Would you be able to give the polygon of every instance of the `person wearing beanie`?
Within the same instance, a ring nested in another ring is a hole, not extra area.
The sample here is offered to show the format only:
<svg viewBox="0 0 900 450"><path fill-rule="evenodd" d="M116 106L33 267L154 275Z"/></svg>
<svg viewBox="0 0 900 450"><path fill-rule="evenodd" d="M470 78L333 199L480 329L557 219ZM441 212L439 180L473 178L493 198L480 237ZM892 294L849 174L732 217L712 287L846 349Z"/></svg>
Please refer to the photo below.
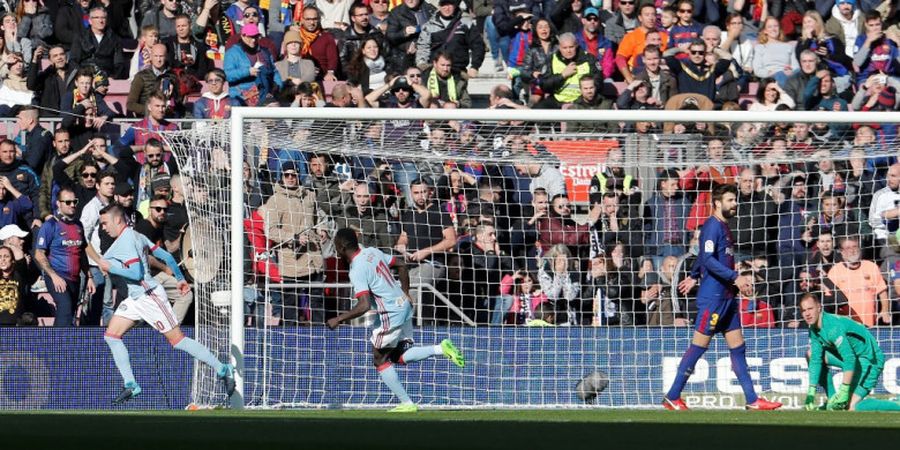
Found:
<svg viewBox="0 0 900 450"><path fill-rule="evenodd" d="M297 31L292 30L285 33L283 44L285 57L276 63L275 67L279 74L282 80L289 81L294 85L297 86L304 82L315 82L317 73L315 63L310 59L306 58L301 54L302 44L301 34Z"/></svg>
<svg viewBox="0 0 900 450"><path fill-rule="evenodd" d="M327 237L326 230L317 228L321 222L317 214L316 193L300 184L300 174L294 162L286 162L281 167L281 178L273 187L274 193L258 210L259 215L263 220L266 237L273 243L271 248L277 255L278 267L284 284L322 282L325 265L321 249ZM288 288L281 293L283 305L274 305L272 315L283 318L285 325L296 325L302 323L324 323L324 296L321 288L306 289ZM309 307L301 310L300 297L305 295L309 297Z"/></svg>

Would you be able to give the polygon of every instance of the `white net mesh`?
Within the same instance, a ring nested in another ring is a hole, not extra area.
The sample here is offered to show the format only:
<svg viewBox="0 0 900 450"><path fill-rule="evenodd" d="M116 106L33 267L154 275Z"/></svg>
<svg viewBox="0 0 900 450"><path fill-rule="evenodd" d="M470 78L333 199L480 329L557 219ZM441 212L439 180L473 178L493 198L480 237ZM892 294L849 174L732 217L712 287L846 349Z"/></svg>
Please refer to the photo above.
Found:
<svg viewBox="0 0 900 450"><path fill-rule="evenodd" d="M337 228L356 228L363 243L409 261L415 302L414 335L417 344L435 344L450 337L469 360L462 370L442 358L414 363L398 372L415 402L436 407L537 407L593 405L638 407L656 405L672 381L681 355L699 321L715 326L716 319L697 317L696 290L683 296L676 288L697 260L699 230L712 212L711 193L717 185L734 184L738 192L737 215L729 220L737 271L754 276L754 288L737 294L756 389L794 405L806 388L806 335L796 300L807 291L822 297L826 308L874 327L892 322L898 220L883 212L898 205L900 174L891 126L764 121L732 123L620 122L588 116L565 122L505 122L501 110L494 121L465 121L447 111L446 120L355 120L247 119L243 129L245 261L229 260L230 133L227 124L200 127L166 136L181 165L191 222L191 246L185 253L196 291L199 340L223 355L229 351L230 275L233 265L241 265L245 284L244 405L254 407L376 407L396 402L372 366L370 316L330 332L322 323L352 305L345 264L338 261L331 240ZM723 408L743 404L724 341L717 339L695 372L684 395L689 404ZM198 367L193 390L195 403L212 404L224 401L213 375ZM574 386L589 374L609 385L603 393L585 401ZM876 331L887 355L898 349L889 329ZM896 391L896 383L877 387L881 391ZM862 249L854 255L846 236Z"/></svg>

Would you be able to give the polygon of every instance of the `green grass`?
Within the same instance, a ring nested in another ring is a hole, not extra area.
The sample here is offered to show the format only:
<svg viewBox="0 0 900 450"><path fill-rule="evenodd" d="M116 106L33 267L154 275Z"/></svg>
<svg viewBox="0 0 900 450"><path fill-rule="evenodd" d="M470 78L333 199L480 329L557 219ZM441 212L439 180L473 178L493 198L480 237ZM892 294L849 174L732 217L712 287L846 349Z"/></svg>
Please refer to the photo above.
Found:
<svg viewBox="0 0 900 450"><path fill-rule="evenodd" d="M697 411L683 413L648 410L423 411L410 415L390 415L382 411L218 411L105 412L91 411L40 411L0 413L3 449L73 448L160 449L226 449L259 450L280 448L335 449L529 449L563 450L580 448L601 449L636 448L669 449L752 449L854 448L862 443L893 448L900 439L900 414L889 413Z"/></svg>

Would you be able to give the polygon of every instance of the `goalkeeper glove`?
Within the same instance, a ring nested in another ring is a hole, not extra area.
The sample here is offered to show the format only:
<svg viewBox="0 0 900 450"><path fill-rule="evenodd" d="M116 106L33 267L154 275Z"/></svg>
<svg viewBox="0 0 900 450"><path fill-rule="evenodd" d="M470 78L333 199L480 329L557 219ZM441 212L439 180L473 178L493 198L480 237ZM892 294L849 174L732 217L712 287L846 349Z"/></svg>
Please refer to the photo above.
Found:
<svg viewBox="0 0 900 450"><path fill-rule="evenodd" d="M816 388L815 386L809 386L808 390L804 405L805 410L810 411L817 410L818 408L815 402Z"/></svg>
<svg viewBox="0 0 900 450"><path fill-rule="evenodd" d="M842 384L835 395L830 398L827 403L827 410L843 410L847 409L850 395L850 384Z"/></svg>

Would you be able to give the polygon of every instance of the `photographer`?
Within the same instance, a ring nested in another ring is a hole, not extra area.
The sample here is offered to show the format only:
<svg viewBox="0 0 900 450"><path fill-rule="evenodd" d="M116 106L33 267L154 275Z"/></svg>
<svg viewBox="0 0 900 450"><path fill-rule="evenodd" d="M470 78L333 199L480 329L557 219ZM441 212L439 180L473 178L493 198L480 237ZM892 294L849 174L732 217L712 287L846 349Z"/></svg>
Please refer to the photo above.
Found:
<svg viewBox="0 0 900 450"><path fill-rule="evenodd" d="M408 75L403 75L392 78L390 82L385 84L369 93L365 98L366 102L372 107L399 108L426 108L430 106L432 96L428 89L421 84L421 71L417 68L409 68L406 73L416 71L419 82L412 82ZM389 90L391 95L386 95Z"/></svg>
<svg viewBox="0 0 900 450"><path fill-rule="evenodd" d="M274 243L273 250L277 255L279 270L285 283L300 283L321 282L324 269L324 262L320 246L328 238L324 226L319 228L320 222L317 216L316 193L300 185L299 172L293 162L286 162L281 167L281 182L274 186L274 194L259 209L259 215L263 218L267 238ZM310 322L317 323L325 322L322 289L317 287L312 289L289 287L283 290L284 311L283 316L286 325L293 325ZM303 295L309 297L309 310L300 311L300 299ZM277 318L281 312L276 308L273 313Z"/></svg>

